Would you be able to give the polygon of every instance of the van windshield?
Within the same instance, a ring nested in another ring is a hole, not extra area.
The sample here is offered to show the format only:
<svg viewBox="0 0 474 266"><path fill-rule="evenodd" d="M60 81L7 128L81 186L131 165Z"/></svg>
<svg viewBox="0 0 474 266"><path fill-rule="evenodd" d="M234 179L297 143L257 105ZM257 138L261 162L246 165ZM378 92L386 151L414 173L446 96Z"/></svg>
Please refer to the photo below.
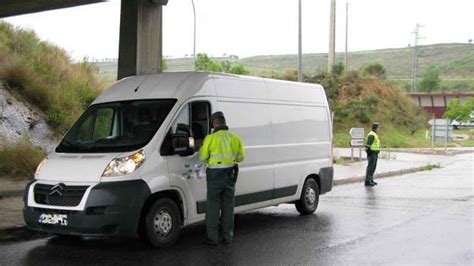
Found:
<svg viewBox="0 0 474 266"><path fill-rule="evenodd" d="M136 150L144 146L149 142L163 122L174 105L176 101L175 99L161 99L159 100L145 100L127 101L99 104L89 107L73 126L56 149L56 152L65 153L91 153L114 152L124 152Z"/></svg>

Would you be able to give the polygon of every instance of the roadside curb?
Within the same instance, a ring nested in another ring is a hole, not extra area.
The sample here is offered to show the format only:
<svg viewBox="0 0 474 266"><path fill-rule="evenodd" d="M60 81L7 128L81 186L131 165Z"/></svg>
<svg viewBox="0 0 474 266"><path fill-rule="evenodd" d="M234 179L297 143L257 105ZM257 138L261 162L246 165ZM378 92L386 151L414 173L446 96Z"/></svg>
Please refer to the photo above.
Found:
<svg viewBox="0 0 474 266"><path fill-rule="evenodd" d="M426 165L424 166L411 168L400 170L391 171L377 174L374 175L374 178L383 178L401 175L411 173L422 171L429 170L430 165ZM334 183L335 186L353 183L356 183L365 181L365 175L361 176L353 177L343 179L335 180ZM439 168L439 166L435 165L431 165L432 168Z"/></svg>

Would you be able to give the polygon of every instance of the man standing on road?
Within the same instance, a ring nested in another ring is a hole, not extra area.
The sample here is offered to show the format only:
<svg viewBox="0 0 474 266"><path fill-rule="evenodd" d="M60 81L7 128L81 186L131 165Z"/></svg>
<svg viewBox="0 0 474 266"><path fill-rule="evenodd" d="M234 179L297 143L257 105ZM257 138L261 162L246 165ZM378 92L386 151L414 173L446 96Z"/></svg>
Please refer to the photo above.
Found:
<svg viewBox="0 0 474 266"><path fill-rule="evenodd" d="M378 157L380 150L380 141L378 136L377 131L380 126L380 124L375 121L372 125L372 129L367 136L366 149L368 161L368 165L366 171L365 186L374 186L378 183L373 180L373 176L376 169Z"/></svg>
<svg viewBox="0 0 474 266"><path fill-rule="evenodd" d="M206 217L207 243L213 245L219 244L219 240L223 240L227 245L232 241L234 225L234 202L235 184L237 180L238 168L237 163L244 161L244 149L241 141L239 137L228 130L223 112L215 112L211 117L211 124L214 130L213 133L206 136L199 151L201 161L209 165L206 171L207 179L207 196Z"/></svg>

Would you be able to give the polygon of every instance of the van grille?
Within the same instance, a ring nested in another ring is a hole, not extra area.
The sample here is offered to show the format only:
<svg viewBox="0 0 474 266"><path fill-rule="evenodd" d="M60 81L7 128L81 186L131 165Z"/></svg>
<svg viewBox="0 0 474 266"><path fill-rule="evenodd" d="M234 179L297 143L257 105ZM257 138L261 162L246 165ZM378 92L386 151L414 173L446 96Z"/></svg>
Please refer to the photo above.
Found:
<svg viewBox="0 0 474 266"><path fill-rule="evenodd" d="M62 183L54 185L40 184L36 184L34 188L34 197L35 201L39 204L58 206L75 206L79 205L86 190L87 190L88 186L68 186Z"/></svg>

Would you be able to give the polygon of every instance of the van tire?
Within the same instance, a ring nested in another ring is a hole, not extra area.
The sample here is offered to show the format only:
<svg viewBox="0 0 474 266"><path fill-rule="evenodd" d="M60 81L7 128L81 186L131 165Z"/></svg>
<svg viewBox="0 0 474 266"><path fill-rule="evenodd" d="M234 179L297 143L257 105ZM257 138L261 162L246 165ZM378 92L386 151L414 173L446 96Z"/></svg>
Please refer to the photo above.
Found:
<svg viewBox="0 0 474 266"><path fill-rule="evenodd" d="M160 198L153 203L146 216L145 226L146 230L146 237L149 243L155 247L168 247L173 245L177 240L179 236L181 228L181 217L180 212L175 202L168 198Z"/></svg>
<svg viewBox="0 0 474 266"><path fill-rule="evenodd" d="M301 196L299 200L295 202L295 206L298 212L302 215L306 215L314 213L316 211L319 201L319 188L317 182L312 178L308 178L305 182L302 189Z"/></svg>

